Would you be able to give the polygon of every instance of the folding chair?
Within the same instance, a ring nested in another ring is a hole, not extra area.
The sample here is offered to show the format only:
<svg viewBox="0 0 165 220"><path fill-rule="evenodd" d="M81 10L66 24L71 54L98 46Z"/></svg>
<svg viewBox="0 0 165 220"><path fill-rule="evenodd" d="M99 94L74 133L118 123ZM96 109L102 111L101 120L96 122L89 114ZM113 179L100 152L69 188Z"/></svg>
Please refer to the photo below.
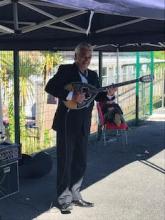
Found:
<svg viewBox="0 0 165 220"><path fill-rule="evenodd" d="M111 141L112 139L112 137L111 136L108 140L107 133L114 131L116 132L116 136L121 135L122 143L123 146L128 145L128 127L127 123L121 123L120 126L118 126L113 123L109 122L105 122L105 121L102 109L102 104L101 102L97 102L96 107L97 105L98 117L98 131L97 140L100 140L103 135L103 141L105 146L106 144L106 143Z"/></svg>

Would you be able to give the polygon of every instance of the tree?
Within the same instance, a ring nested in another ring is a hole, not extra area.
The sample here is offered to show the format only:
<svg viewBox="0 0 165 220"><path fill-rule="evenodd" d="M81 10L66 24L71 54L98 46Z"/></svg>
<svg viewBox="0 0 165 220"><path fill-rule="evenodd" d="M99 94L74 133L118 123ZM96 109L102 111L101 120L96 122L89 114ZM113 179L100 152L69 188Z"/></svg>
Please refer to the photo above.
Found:
<svg viewBox="0 0 165 220"><path fill-rule="evenodd" d="M51 75L55 67L60 64L63 60L62 56L58 53L47 52L43 52L42 55L43 55L43 59L42 74L43 79L38 87L38 94L37 99L38 97L37 107L36 124L38 128L39 141L40 147L42 147L41 145L45 143L45 139L49 140L48 139L48 132L45 128L46 113L47 95L44 90L46 83L48 79ZM49 141L48 142L49 144Z"/></svg>

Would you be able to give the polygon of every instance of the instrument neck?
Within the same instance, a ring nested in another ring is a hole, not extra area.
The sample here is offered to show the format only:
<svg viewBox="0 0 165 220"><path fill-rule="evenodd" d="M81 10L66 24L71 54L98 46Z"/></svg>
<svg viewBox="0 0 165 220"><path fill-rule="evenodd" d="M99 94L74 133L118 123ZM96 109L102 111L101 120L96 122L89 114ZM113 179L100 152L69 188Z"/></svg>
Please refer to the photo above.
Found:
<svg viewBox="0 0 165 220"><path fill-rule="evenodd" d="M109 88L111 87L116 88L122 86L131 84L139 81L139 79L134 79L132 80L131 80L124 82L113 84L112 84L108 86L106 86L99 88L99 92L104 91Z"/></svg>

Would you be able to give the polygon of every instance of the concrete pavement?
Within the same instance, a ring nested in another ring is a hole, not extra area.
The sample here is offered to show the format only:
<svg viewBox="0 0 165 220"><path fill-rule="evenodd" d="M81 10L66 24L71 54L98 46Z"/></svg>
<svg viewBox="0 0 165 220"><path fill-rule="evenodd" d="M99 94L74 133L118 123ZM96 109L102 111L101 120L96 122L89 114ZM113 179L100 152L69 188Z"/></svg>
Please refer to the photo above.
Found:
<svg viewBox="0 0 165 220"><path fill-rule="evenodd" d="M54 163L53 168L49 174L41 178L35 179L20 179L20 192L14 195L0 201L0 220L88 220L86 219L95 220L165 220L165 212L164 210L165 204L165 130L165 109L156 113L138 127L131 127L129 133L129 145L124 153L120 140L117 142L110 142L104 146L102 141L98 142L93 138L89 143L88 166L83 186L82 193L84 199L95 203L95 207L91 208L86 208L74 207L72 213L67 215L61 214L57 207L51 207L52 200L55 200L56 184L56 156L54 148L51 153Z"/></svg>

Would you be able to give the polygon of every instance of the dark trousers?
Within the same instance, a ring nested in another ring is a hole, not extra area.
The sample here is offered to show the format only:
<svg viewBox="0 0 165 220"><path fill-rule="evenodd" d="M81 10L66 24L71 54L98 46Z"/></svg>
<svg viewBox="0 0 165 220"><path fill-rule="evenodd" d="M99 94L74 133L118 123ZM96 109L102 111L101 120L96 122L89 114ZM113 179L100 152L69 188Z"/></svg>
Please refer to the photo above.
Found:
<svg viewBox="0 0 165 220"><path fill-rule="evenodd" d="M61 204L75 200L81 199L80 189L82 184L84 174L86 169L87 159L87 149L88 137L86 134L85 136L80 132L76 132L71 129L67 129L62 130L58 130L57 133L57 199L59 204Z"/></svg>

